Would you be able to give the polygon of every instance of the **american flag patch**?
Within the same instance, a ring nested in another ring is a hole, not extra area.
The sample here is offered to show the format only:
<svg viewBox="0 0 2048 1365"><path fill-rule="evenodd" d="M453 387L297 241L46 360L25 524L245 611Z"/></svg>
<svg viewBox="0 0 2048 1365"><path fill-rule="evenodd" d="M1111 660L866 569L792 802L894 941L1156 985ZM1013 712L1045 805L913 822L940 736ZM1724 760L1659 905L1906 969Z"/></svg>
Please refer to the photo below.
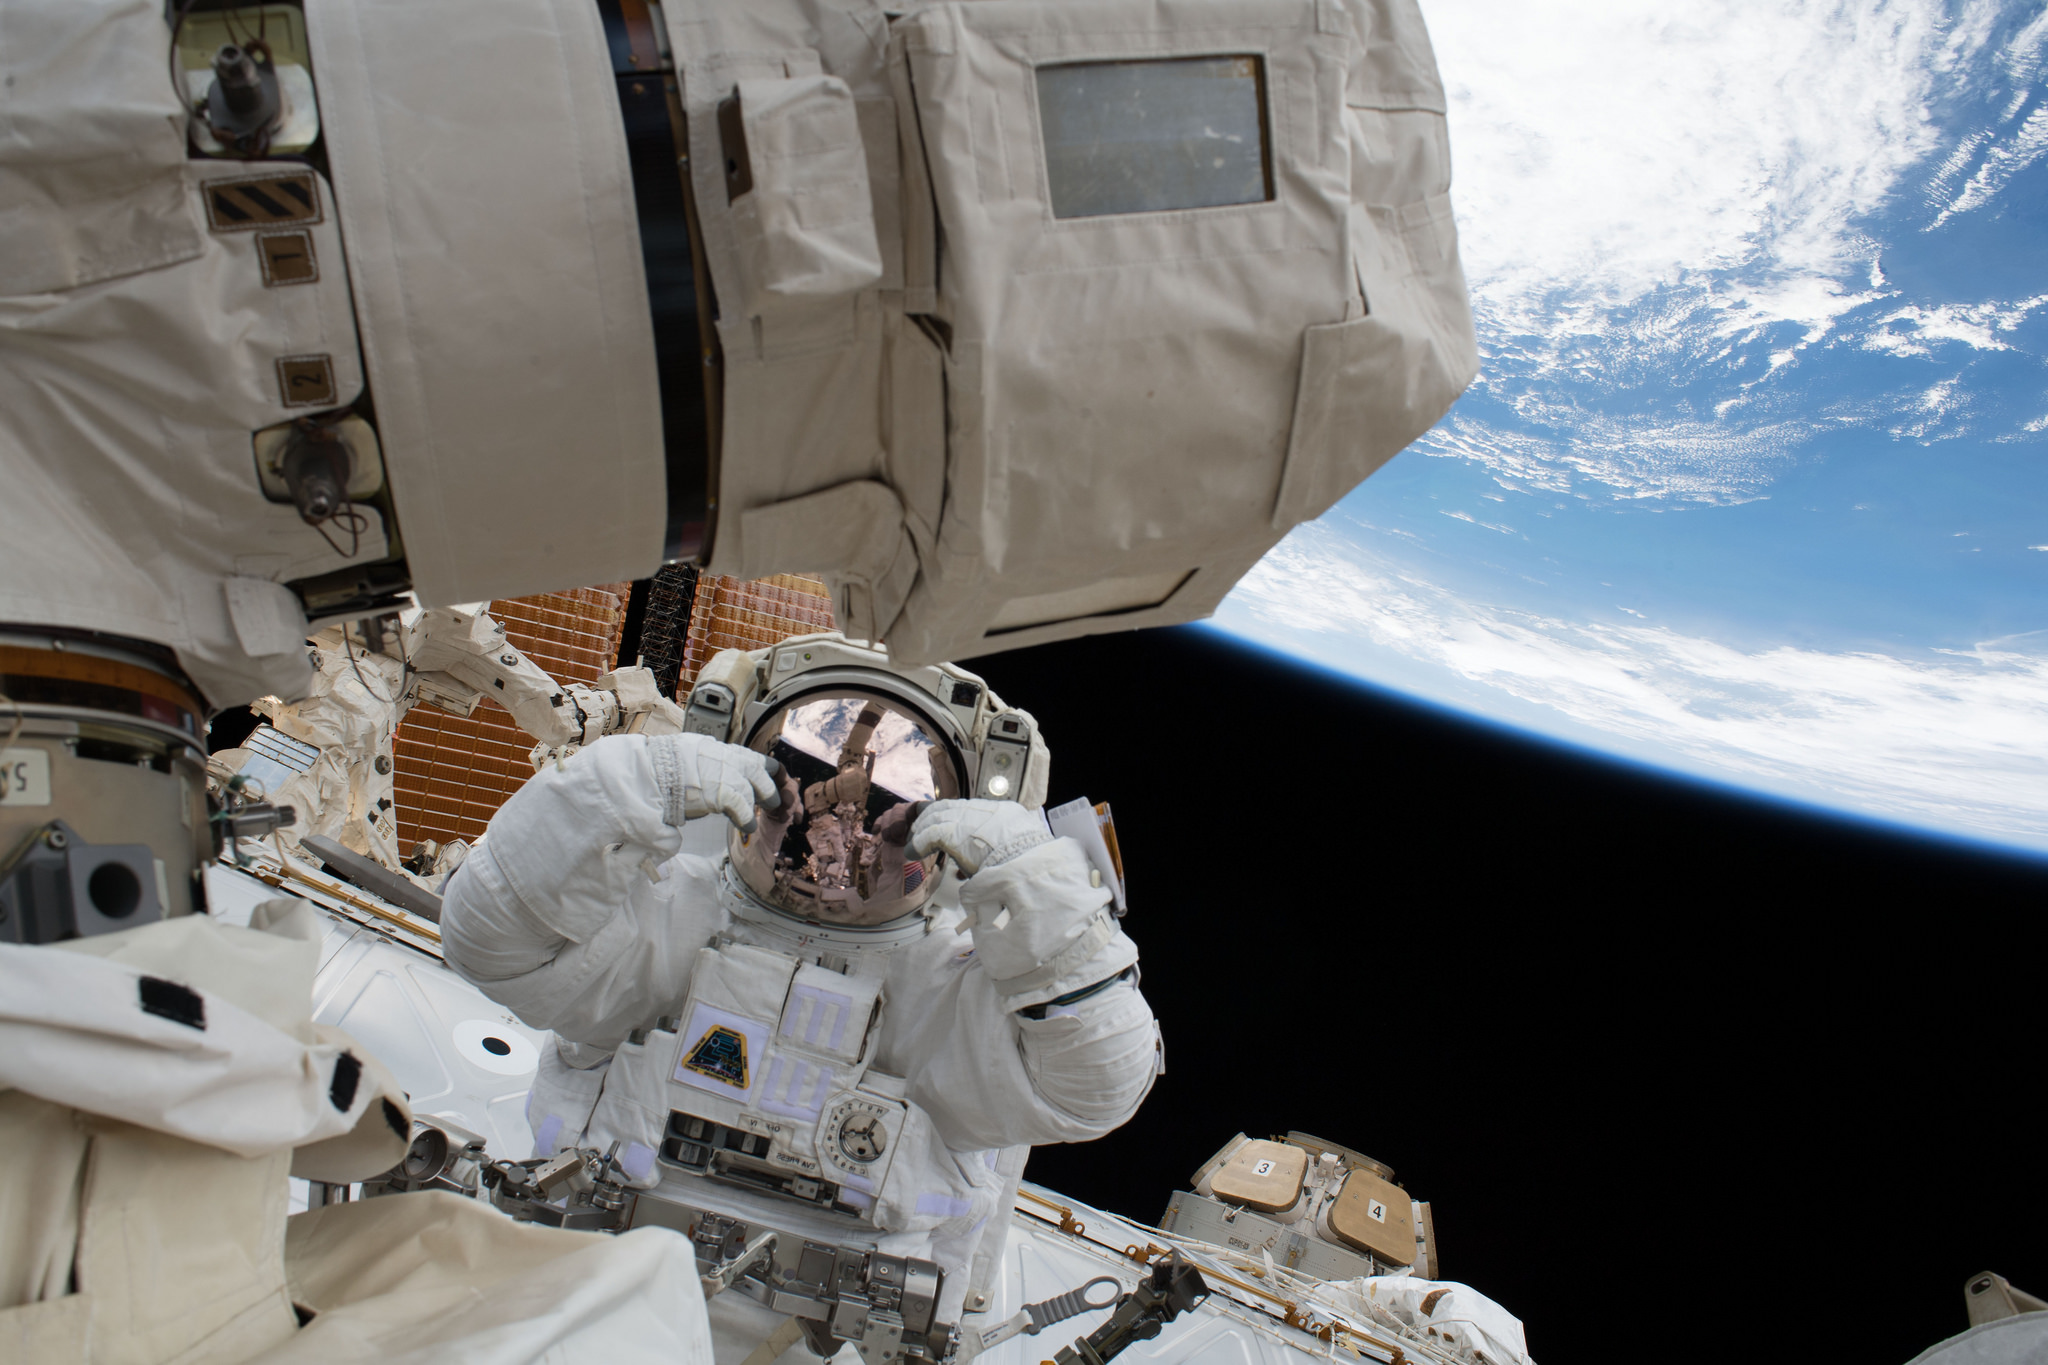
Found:
<svg viewBox="0 0 2048 1365"><path fill-rule="evenodd" d="M925 876L925 871L921 862L913 861L907 861L904 865L904 890L906 895L916 890L921 884Z"/></svg>

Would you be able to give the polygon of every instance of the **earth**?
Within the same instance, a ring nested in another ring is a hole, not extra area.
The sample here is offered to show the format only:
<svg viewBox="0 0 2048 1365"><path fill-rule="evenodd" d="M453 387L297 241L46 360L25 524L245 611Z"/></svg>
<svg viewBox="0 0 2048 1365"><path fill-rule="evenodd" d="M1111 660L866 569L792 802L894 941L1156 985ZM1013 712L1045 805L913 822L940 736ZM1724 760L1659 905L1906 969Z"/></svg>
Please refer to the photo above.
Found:
<svg viewBox="0 0 2048 1365"><path fill-rule="evenodd" d="M1700 779L1942 835L2048 853L2048 164L2048 11L2033 5L1895 0L1769 5L1717 0L1677 9L1656 0L1442 0L1425 8L1448 93L1459 228L1483 357L1480 378L1440 424L1317 522L1299 528L1244 579L1216 616L1230 634L1465 713Z"/></svg>

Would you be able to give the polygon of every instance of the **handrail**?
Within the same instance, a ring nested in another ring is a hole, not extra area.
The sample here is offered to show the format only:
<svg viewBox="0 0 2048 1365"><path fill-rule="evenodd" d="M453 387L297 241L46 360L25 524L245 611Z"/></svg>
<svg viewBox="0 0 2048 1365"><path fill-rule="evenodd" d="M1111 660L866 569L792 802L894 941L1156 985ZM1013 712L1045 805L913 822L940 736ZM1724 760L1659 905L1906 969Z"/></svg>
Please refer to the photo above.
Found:
<svg viewBox="0 0 2048 1365"><path fill-rule="evenodd" d="M1409 1365L1410 1358L1400 1343L1387 1341L1345 1321L1315 1324L1299 1302L1208 1265L1202 1269L1205 1280L1226 1284L1280 1307L1279 1322L1332 1344L1339 1335L1391 1355L1390 1365ZM1073 1209L1020 1186L1017 1195L1058 1213L1060 1230L1144 1266L1165 1249L1153 1245L1118 1248L1097 1239L1084 1237L1085 1225L1075 1218ZM1204 1249L1216 1260L1226 1254L1225 1249L1148 1226L1146 1231L1175 1242Z"/></svg>
<svg viewBox="0 0 2048 1365"><path fill-rule="evenodd" d="M284 890L284 878L303 883L354 907L393 924L411 933L427 939L439 946L442 941L439 933L358 896L336 884L329 884L285 861L278 868L279 875L274 875L259 864L242 869L275 888Z"/></svg>
<svg viewBox="0 0 2048 1365"><path fill-rule="evenodd" d="M1021 1187L1016 1191L1020 1197L1027 1198L1058 1212L1060 1216L1059 1227L1062 1232L1070 1235L1081 1236L1085 1233L1086 1225L1075 1219L1072 1209ZM1109 1249L1116 1250L1105 1243L1097 1243Z"/></svg>

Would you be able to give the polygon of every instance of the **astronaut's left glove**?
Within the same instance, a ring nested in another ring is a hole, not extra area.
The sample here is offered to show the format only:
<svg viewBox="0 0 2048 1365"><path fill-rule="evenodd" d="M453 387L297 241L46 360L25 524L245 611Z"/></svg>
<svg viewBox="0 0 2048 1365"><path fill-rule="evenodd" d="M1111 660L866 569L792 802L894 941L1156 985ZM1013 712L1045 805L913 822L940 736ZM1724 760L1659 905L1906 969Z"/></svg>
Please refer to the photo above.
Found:
<svg viewBox="0 0 2048 1365"><path fill-rule="evenodd" d="M960 903L968 915L960 930L972 931L977 957L1012 1010L1112 976L1136 961L1136 948L1119 930L1109 904L1111 897L1075 840L1053 838L1041 815L1010 801L955 800L935 802L920 814L913 827L911 853L920 857L943 848L969 877L959 886Z"/></svg>
<svg viewBox="0 0 2048 1365"><path fill-rule="evenodd" d="M745 833L756 829L755 807L777 808L782 800L767 757L746 748L695 734L657 735L646 740L647 751L664 804L664 821L678 827L686 820L714 813L722 813Z"/></svg>
<svg viewBox="0 0 2048 1365"><path fill-rule="evenodd" d="M1052 836L1043 816L1009 800L959 799L932 801L919 813L913 827L910 849L912 856L921 859L941 850L954 860L963 876L971 876L986 867L996 867L1032 847L1051 842Z"/></svg>

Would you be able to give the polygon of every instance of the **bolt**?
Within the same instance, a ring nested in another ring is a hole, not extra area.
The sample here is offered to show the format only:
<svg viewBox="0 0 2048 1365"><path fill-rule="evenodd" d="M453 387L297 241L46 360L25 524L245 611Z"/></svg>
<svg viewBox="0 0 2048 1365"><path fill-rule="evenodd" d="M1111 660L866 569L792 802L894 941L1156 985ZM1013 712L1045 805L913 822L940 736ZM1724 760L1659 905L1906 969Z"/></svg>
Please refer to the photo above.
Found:
<svg viewBox="0 0 2048 1365"><path fill-rule="evenodd" d="M346 483L351 459L330 430L302 425L285 452L282 463L282 472L289 491L302 517L308 524L317 525L333 516L347 499Z"/></svg>
<svg viewBox="0 0 2048 1365"><path fill-rule="evenodd" d="M68 839L62 830L50 829L45 836L45 842L48 847L60 851L68 846Z"/></svg>
<svg viewBox="0 0 2048 1365"><path fill-rule="evenodd" d="M379 754L374 761L375 771L380 775L388 775L392 770L392 762L388 756Z"/></svg>
<svg viewBox="0 0 2048 1365"><path fill-rule="evenodd" d="M260 105L262 98L261 80L254 61L249 53L234 45L225 45L216 54L214 66L228 109L238 115L250 114Z"/></svg>

